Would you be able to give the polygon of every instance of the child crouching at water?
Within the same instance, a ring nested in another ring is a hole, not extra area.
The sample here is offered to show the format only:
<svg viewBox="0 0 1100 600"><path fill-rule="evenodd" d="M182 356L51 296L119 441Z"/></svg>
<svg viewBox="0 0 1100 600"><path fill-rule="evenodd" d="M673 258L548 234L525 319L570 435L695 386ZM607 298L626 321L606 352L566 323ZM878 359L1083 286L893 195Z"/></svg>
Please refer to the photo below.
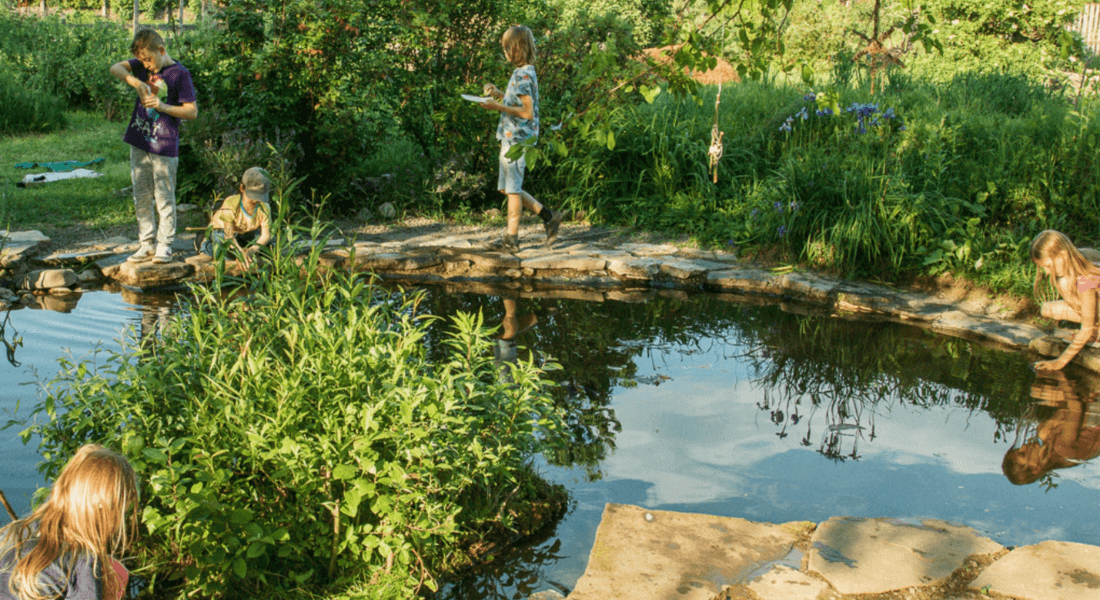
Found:
<svg viewBox="0 0 1100 600"><path fill-rule="evenodd" d="M138 495L134 470L125 458L98 445L89 444L82 447L64 467L54 485L48 500L27 517L0 529L0 600L41 600L62 598L69 600L122 600L130 575L116 557L122 556L137 531Z"/></svg>
<svg viewBox="0 0 1100 600"><path fill-rule="evenodd" d="M1041 315L1049 319L1081 322L1081 328L1061 356L1054 360L1037 362L1034 366L1039 371L1063 369L1088 343L1097 340L1098 294L1100 290L1100 267L1092 261L1100 259L1100 254L1089 248L1078 249L1063 233L1047 229L1036 236L1031 245L1031 259L1039 267L1034 286L1036 297L1040 297L1040 286L1044 277L1054 288L1062 299L1042 303Z"/></svg>
<svg viewBox="0 0 1100 600"><path fill-rule="evenodd" d="M483 92L491 98L480 105L485 109L499 111L501 115L496 135L501 144L499 159L498 189L507 196L507 216L506 235L489 245L489 249L511 252L519 251L518 234L519 225L523 206L534 212L543 220L546 236L545 246L549 246L555 241L563 215L544 206L522 189L525 170L525 159L521 156L513 160L506 156L513 146L539 135L539 102L538 85L534 65L537 53L533 33L524 25L515 25L507 30L501 40L505 58L516 67L503 93L492 83L485 86Z"/></svg>

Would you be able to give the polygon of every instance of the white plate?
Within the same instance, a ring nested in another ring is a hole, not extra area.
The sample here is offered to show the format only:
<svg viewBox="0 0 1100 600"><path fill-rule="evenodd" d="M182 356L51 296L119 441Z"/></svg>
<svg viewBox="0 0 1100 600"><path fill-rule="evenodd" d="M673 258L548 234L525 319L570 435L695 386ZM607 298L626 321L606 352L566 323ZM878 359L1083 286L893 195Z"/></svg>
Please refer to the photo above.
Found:
<svg viewBox="0 0 1100 600"><path fill-rule="evenodd" d="M483 103L491 99L488 97L483 97L475 96L467 94L462 94L461 97L466 100L477 103Z"/></svg>

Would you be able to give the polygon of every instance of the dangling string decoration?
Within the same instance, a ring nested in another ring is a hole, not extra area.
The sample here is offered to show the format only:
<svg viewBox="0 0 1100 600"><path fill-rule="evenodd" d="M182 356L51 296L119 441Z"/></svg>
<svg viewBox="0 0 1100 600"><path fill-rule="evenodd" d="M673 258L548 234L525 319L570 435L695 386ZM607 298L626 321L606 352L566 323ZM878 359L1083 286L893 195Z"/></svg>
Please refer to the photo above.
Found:
<svg viewBox="0 0 1100 600"><path fill-rule="evenodd" d="M719 110L722 88L722 79L719 75L718 91L716 97L714 119L711 134L711 143L708 150L709 162L709 167L711 171L713 183L717 184L718 170L718 164L724 152L722 140L725 133L719 130ZM722 52L724 55L725 37L725 24L723 24L722 31L723 44L722 45Z"/></svg>

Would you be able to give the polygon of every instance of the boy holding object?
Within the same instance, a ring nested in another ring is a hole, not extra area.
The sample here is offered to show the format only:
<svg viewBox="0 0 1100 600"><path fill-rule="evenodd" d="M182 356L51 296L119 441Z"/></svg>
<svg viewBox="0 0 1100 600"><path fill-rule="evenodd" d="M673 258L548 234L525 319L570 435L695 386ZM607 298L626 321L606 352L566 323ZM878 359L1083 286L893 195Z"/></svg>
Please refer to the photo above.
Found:
<svg viewBox="0 0 1100 600"><path fill-rule="evenodd" d="M113 64L110 70L111 74L136 90L138 96L130 122L122 140L131 145L131 176L136 217L138 222L140 247L128 260L132 262L151 260L157 264L171 261L171 247L176 231L176 175L178 163L180 121L195 119L198 114L195 89L190 74L186 68L167 54L164 40L155 30L144 29L136 33L130 49L135 58Z"/></svg>
<svg viewBox="0 0 1100 600"><path fill-rule="evenodd" d="M210 225L210 236L202 245L200 251L204 254L213 256L217 247L231 240L246 266L250 265L252 256L261 248L267 245L271 239L271 213L269 204L270 182L264 170L259 167L252 167L242 175L239 195L234 195L225 199L219 209L214 212Z"/></svg>
<svg viewBox="0 0 1100 600"><path fill-rule="evenodd" d="M518 234L520 218L524 206L537 214L543 221L546 233L546 246L550 246L556 239L563 214L547 208L522 189L526 160L521 156L514 160L508 158L507 153L514 145L522 143L529 138L537 138L539 131L539 102L537 78L533 64L537 55L534 37L530 29L522 25L515 25L507 30L501 40L505 58L516 67L503 94L495 85L487 84L483 93L491 98L479 105L488 110L501 112L496 138L501 142L499 164L498 189L507 196L508 206L506 235L488 245L488 249L512 252L519 251Z"/></svg>

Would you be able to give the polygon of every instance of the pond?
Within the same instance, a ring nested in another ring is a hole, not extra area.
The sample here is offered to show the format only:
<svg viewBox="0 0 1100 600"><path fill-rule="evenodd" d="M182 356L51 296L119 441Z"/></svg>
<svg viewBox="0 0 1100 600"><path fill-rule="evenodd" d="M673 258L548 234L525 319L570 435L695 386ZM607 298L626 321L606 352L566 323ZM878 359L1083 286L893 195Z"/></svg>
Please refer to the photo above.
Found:
<svg viewBox="0 0 1100 600"><path fill-rule="evenodd" d="M1049 539L1091 543L1100 538L1100 464L1080 460L1100 452L1100 403L1090 402L1100 391L1100 377L1071 369L1063 376L1036 378L1024 356L894 323L850 320L797 305L760 304L760 300L656 290L645 302L591 302L583 292L521 292L481 287L479 295L456 288L431 288L422 306L443 317L459 310L482 312L489 323L502 324L515 343L499 342L497 356L553 365L554 397L570 409L575 446L559 455L539 457L538 466L548 479L567 486L575 502L569 514L485 567L443 587L437 598L521 598L551 587L570 589L583 572L605 502L618 502L658 509L732 516L765 522L822 521L836 515L938 518L966 524L1004 545L1023 545ZM16 351L21 368L4 363L0 408L10 411L20 401L23 415L36 396L30 368L46 379L56 372L60 347L79 357L99 343L117 348L117 338L151 330L168 315L169 298L89 292L67 313L27 310L11 312L8 335L17 330L25 345ZM18 442L15 428L0 435L0 487L20 513L29 508L29 494L42 482L34 470L35 450ZM1073 456L1029 485L1015 485L1005 476L1002 463L1027 471L1031 451L1072 446Z"/></svg>

